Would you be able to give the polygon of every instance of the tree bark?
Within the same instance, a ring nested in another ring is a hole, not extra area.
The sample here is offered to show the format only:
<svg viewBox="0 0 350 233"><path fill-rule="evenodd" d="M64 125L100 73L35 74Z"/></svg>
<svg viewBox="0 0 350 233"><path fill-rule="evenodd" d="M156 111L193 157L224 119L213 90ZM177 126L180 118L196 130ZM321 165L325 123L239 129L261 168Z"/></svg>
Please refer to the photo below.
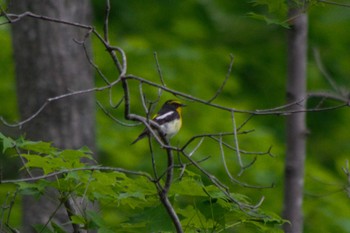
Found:
<svg viewBox="0 0 350 233"><path fill-rule="evenodd" d="M303 198L304 176L304 164L306 153L306 124L305 120L306 116L305 112L300 112L287 116L286 122L287 146L285 168L285 181L284 210L283 217L291 222L284 225L285 232L290 233L299 233L303 231L303 223L302 208ZM291 24L291 28L288 32L288 66L287 89L287 102L292 103L299 102L288 110L304 111L306 107L306 75L307 53L307 30L308 24L307 15L299 9L290 8L289 13L289 18L292 18Z"/></svg>
<svg viewBox="0 0 350 233"><path fill-rule="evenodd" d="M73 40L81 41L86 31L75 27L31 18L23 18L12 25L13 46L16 70L17 91L20 115L22 119L26 119L39 109L49 97L53 97L76 90L86 89L93 87L93 72L86 58L83 48ZM59 148L70 148L75 149L87 145L90 149L95 150L95 133L94 94L85 94L67 98L52 102L40 114L27 124L23 126L22 131L27 139L34 140L50 141ZM21 13L28 11L38 14L78 23L91 24L92 14L89 0L35 0L29 1L11 0L11 13ZM52 195L49 199L44 197L38 200L28 197L23 198L23 232L34 232L30 225L37 224L45 224L60 202ZM68 222L67 215L62 208L54 217L54 221L60 224Z"/></svg>

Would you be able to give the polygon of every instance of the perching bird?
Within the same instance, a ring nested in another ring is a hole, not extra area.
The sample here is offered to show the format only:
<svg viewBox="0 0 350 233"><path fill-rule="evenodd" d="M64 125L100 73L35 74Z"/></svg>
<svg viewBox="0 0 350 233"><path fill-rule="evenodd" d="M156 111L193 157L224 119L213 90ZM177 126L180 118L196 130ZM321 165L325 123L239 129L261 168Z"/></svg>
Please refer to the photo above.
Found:
<svg viewBox="0 0 350 233"><path fill-rule="evenodd" d="M151 119L157 123L158 123L166 138L169 139L178 133L182 125L182 107L187 106L176 100L167 100L163 105L159 111L159 112ZM131 143L133 144L145 137L150 135L148 128L143 129L145 130Z"/></svg>

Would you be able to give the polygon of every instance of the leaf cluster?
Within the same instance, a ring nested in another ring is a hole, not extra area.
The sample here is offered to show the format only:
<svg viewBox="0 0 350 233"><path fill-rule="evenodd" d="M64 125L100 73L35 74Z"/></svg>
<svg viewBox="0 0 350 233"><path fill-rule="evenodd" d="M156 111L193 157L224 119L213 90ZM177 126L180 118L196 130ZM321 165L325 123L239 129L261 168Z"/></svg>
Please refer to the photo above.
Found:
<svg viewBox="0 0 350 233"><path fill-rule="evenodd" d="M48 189L54 189L59 193L62 202L71 197L85 199L94 202L98 202L100 206L99 210L93 211L83 211L70 217L72 223L82 225L88 229L98 229L104 232L113 232L117 229L126 232L149 232L172 231L172 224L159 200L154 182L149 177L141 175L131 175L126 172L119 171L115 168L90 165L93 160L91 153L87 148L75 150L61 150L55 147L50 143L29 141L22 138L15 140L0 134L0 141L3 152L10 151L17 151L14 156L23 158L24 162L22 170L27 172L28 178L13 180L1 180L1 184L10 183L17 185L17 192L22 195L30 195L38 198L43 195L48 195ZM272 213L267 213L259 209L249 210L242 210L234 203L227 199L226 195L214 185L205 185L198 174L186 170L181 179L175 180L172 185L169 196L186 232L201 231L208 231L223 232L234 229L259 229L263 232L268 232L284 222L281 218ZM51 221L44 232L63 232L62 228ZM110 223L103 214L105 210L114 209L114 224ZM251 203L246 196L235 193L230 194L243 203ZM39 231L44 226L35 226ZM2 225L8 224L2 220ZM3 214L7 211L2 209Z"/></svg>

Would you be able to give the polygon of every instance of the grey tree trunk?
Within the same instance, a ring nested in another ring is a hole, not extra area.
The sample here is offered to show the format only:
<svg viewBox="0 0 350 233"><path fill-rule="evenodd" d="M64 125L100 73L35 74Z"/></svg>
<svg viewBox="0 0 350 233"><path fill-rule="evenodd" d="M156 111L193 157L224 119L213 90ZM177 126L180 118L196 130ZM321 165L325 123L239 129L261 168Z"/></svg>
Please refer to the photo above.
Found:
<svg viewBox="0 0 350 233"><path fill-rule="evenodd" d="M301 233L303 229L302 205L303 201L304 173L304 165L306 150L306 131L305 112L288 115L286 120L287 146L285 168L285 181L284 210L283 217L292 223L283 225L286 233ZM307 33L308 23L307 16L300 9L289 9L289 17L298 16L291 21L291 28L288 32L288 66L287 89L287 103L302 101L294 105L288 110L304 111L306 106L306 75L307 53Z"/></svg>
<svg viewBox="0 0 350 233"><path fill-rule="evenodd" d="M91 88L93 84L93 73L87 61L83 48L73 40L82 40L86 31L70 26L34 19L24 18L12 25L13 46L16 70L18 101L21 118L25 119L37 111L47 98L56 96L76 90ZM95 133L94 94L85 94L52 102L35 118L23 127L22 131L27 139L49 141L59 148L79 148L86 145L91 149L95 150ZM89 0L35 0L29 1L11 0L11 13L21 13L28 11L38 14L78 23L91 24L92 14ZM37 224L45 224L60 202L54 196L48 198L42 198L38 201L29 197L23 197L23 232L34 232L30 225ZM54 217L54 222L67 223L67 213L62 208Z"/></svg>

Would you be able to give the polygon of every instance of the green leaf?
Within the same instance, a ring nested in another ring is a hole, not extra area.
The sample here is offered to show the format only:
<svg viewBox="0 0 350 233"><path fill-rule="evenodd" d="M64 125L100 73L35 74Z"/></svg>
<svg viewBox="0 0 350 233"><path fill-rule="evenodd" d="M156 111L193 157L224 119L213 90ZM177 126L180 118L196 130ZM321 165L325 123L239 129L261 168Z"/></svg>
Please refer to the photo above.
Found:
<svg viewBox="0 0 350 233"><path fill-rule="evenodd" d="M62 150L64 151L60 152L60 157L65 160L68 160L72 162L76 162L76 161L80 162L80 159L83 158L87 158L92 159L91 155L85 153L85 152L78 150L66 149L68 150Z"/></svg>
<svg viewBox="0 0 350 233"><path fill-rule="evenodd" d="M3 135L4 134L0 133L0 140L2 141L3 147L2 153L5 153L6 150L10 148L13 148L16 144L16 142L12 139Z"/></svg>
<svg viewBox="0 0 350 233"><path fill-rule="evenodd" d="M21 149L22 149L35 152L42 154L51 154L57 151L57 149L53 147L52 147L50 142L44 142L40 141L36 142L32 141L25 141L20 145Z"/></svg>
<svg viewBox="0 0 350 233"><path fill-rule="evenodd" d="M69 167L65 165L67 165L62 159L58 158L53 158L51 155L43 156L32 154L22 154L22 158L23 157L27 159L27 163L25 165L26 167L31 168L38 168L40 169L46 174L59 170L62 168L66 168Z"/></svg>
<svg viewBox="0 0 350 233"><path fill-rule="evenodd" d="M73 215L71 218L73 224L85 225L86 223L86 221L84 217L80 215Z"/></svg>
<svg viewBox="0 0 350 233"><path fill-rule="evenodd" d="M48 161L47 157L43 157L39 155L31 154L22 154L21 156L25 158L26 158L27 162L25 165L26 167L31 168L42 168L47 166L48 162Z"/></svg>
<svg viewBox="0 0 350 233"><path fill-rule="evenodd" d="M207 196L207 195L203 190L203 186L202 182L192 178L188 177L184 177L179 181L177 181L173 183L171 188L170 191L171 194L181 195L198 196Z"/></svg>
<svg viewBox="0 0 350 233"><path fill-rule="evenodd" d="M113 231L109 230L109 227L104 220L101 215L101 214L95 211L88 210L86 213L87 215L88 221L87 228L90 229L99 229L99 232L111 232Z"/></svg>
<svg viewBox="0 0 350 233"><path fill-rule="evenodd" d="M82 152L86 154L93 154L93 153L87 146L83 146L83 147L78 150L78 151Z"/></svg>
<svg viewBox="0 0 350 233"><path fill-rule="evenodd" d="M66 233L66 231L59 225L52 221L51 224L52 227L55 233Z"/></svg>
<svg viewBox="0 0 350 233"><path fill-rule="evenodd" d="M144 208L140 211L135 212L132 216L130 216L127 222L120 224L121 227L127 232L172 232L174 228L172 223L170 219L163 206L159 204L159 201L150 207Z"/></svg>
<svg viewBox="0 0 350 233"><path fill-rule="evenodd" d="M177 213L183 217L181 221L182 225L192 228L193 230L200 229L211 229L216 225L214 221L211 219L207 219L198 209L193 207L192 205L188 205L186 208L177 210Z"/></svg>
<svg viewBox="0 0 350 233"><path fill-rule="evenodd" d="M271 18L261 14L257 14L253 12L249 12L251 13L248 13L248 16L254 19L260 20L266 22L268 25L273 24L281 26L288 29L290 27L286 20L284 20L282 21L276 18Z"/></svg>
<svg viewBox="0 0 350 233"><path fill-rule="evenodd" d="M41 180L39 181L34 183L18 182L17 184L20 192L24 195L31 195L37 197L41 196L44 192L49 183L49 182L45 180Z"/></svg>

